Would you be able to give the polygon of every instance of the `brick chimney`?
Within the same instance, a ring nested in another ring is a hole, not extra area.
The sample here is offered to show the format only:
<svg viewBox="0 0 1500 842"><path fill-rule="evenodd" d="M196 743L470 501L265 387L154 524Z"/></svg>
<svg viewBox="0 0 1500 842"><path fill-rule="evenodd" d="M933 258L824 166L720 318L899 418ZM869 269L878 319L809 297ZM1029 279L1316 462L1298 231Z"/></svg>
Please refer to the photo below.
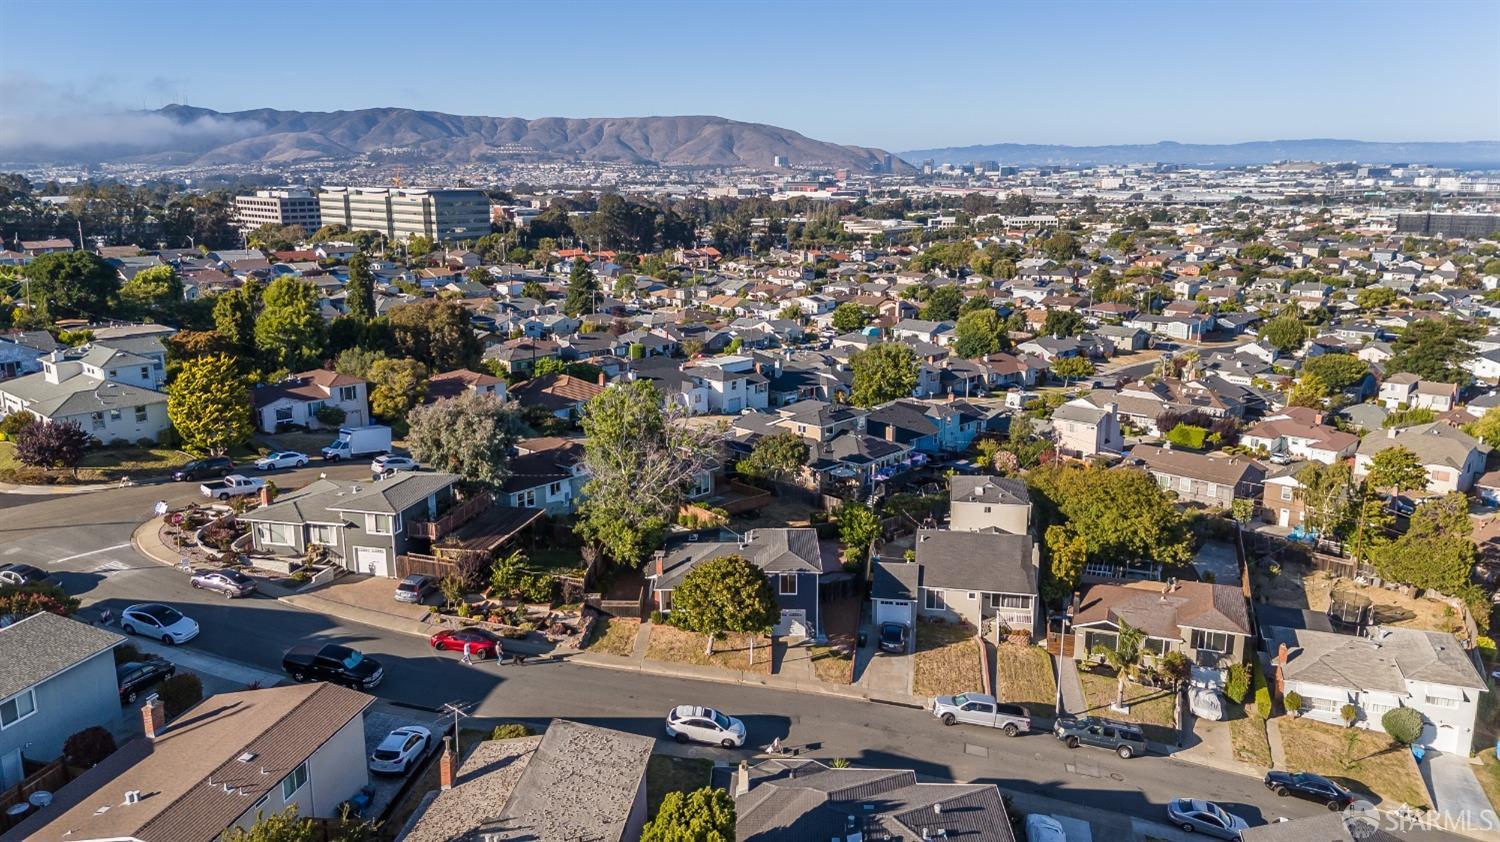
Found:
<svg viewBox="0 0 1500 842"><path fill-rule="evenodd" d="M654 553L655 575L659 577L664 574L664 566L665 552L659 550Z"/></svg>
<svg viewBox="0 0 1500 842"><path fill-rule="evenodd" d="M456 779L457 759L452 747L452 736L443 736L443 748L439 760L440 789L444 791L451 789Z"/></svg>
<svg viewBox="0 0 1500 842"><path fill-rule="evenodd" d="M884 435L885 440L892 442L896 442L896 429L893 422L887 422L885 426Z"/></svg>
<svg viewBox="0 0 1500 842"><path fill-rule="evenodd" d="M143 727L146 738L154 740L165 730L165 710L164 703L158 698L154 698L141 707Z"/></svg>
<svg viewBox="0 0 1500 842"><path fill-rule="evenodd" d="M742 760L735 776L735 780L734 797L738 798L749 793L751 787L749 766L747 761Z"/></svg>
<svg viewBox="0 0 1500 842"><path fill-rule="evenodd" d="M261 506L270 506L273 501L273 490L269 482L260 487L258 494L259 501Z"/></svg>
<svg viewBox="0 0 1500 842"><path fill-rule="evenodd" d="M606 374L601 370L597 377L597 383L600 387L604 387L606 384Z"/></svg>
<svg viewBox="0 0 1500 842"><path fill-rule="evenodd" d="M1280 643L1277 654L1274 659L1275 673L1274 679L1275 691L1278 696L1284 696L1284 673L1289 654L1288 646L1284 643Z"/></svg>

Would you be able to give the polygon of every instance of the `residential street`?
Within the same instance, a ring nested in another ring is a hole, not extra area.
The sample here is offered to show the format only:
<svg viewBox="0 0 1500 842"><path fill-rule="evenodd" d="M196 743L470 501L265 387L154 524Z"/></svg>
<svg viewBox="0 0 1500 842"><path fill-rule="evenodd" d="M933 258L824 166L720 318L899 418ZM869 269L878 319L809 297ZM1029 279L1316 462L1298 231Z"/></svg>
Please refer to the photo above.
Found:
<svg viewBox="0 0 1500 842"><path fill-rule="evenodd" d="M755 746L776 738L821 758L847 758L855 765L914 768L933 777L992 782L1007 790L1035 793L1161 822L1170 797L1191 796L1215 800L1257 823L1322 812L1316 804L1275 798L1253 778L1157 756L1123 761L1104 751L1068 750L1047 733L1014 739L970 727L944 728L922 710L749 687L632 674L558 662L533 662L521 667L485 663L465 668L452 654L436 655L420 637L334 621L263 597L231 602L190 588L183 573L138 556L129 544L131 532L149 517L155 499L181 505L197 495L195 483L127 488L70 496L0 495L0 561L34 563L55 572L69 592L82 597L89 615L102 606L118 611L134 601L159 600L175 605L199 621L204 631L189 648L277 673L283 651L295 643L310 640L338 641L360 649L384 662L387 677L377 694L393 701L434 710L446 702L465 702L476 715L542 722L556 716L648 735L660 734L662 716L676 702L709 704L746 719ZM323 469L317 468L273 476L284 487L304 483ZM328 470L332 476L360 476L367 470L361 463ZM742 753L702 748L702 755L735 763ZM1458 838L1435 833L1411 838Z"/></svg>

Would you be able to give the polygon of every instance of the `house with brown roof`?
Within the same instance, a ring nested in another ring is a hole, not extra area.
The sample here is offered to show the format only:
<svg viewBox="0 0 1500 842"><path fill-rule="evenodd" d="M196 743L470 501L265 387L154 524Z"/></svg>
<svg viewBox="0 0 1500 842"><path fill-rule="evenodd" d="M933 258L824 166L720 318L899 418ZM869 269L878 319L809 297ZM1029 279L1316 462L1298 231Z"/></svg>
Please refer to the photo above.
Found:
<svg viewBox="0 0 1500 842"><path fill-rule="evenodd" d="M1232 664L1244 662L1251 648L1252 632L1248 605L1238 586L1193 581L1173 582L1136 581L1123 584L1105 583L1090 584L1082 591L1072 623L1074 659L1088 661L1095 646L1114 647L1123 624L1142 630L1145 636L1142 646L1148 658L1158 658L1171 651L1182 652L1194 666L1222 670Z"/></svg>
<svg viewBox="0 0 1500 842"><path fill-rule="evenodd" d="M468 369L457 369L434 375L429 378L424 403L432 403L445 398L457 397L467 392L496 395L500 400L505 400L508 395L505 381L488 373L478 372Z"/></svg>
<svg viewBox="0 0 1500 842"><path fill-rule="evenodd" d="M608 388L601 383L595 383L566 374L552 374L532 379L517 385L510 392L510 396L523 407L539 406L558 418L569 421L577 421L582 405Z"/></svg>
<svg viewBox="0 0 1500 842"><path fill-rule="evenodd" d="M1225 458L1189 452L1153 445L1142 444L1134 446L1125 462L1150 472L1161 488L1175 493L1180 501L1199 504L1210 508L1229 509L1236 498L1259 499L1266 470L1256 461L1240 456Z"/></svg>
<svg viewBox="0 0 1500 842"><path fill-rule="evenodd" d="M325 369L315 369L295 374L279 383L257 387L252 394L256 423L261 432L271 433L298 426L312 429L343 426L362 426L369 423L368 384L361 378ZM336 408L344 413L343 419L335 423L325 423L318 418L318 411L326 407Z"/></svg>
<svg viewBox="0 0 1500 842"><path fill-rule="evenodd" d="M1283 453L1296 458L1315 461L1331 465L1353 454L1359 443L1359 437L1322 423L1322 412L1306 407L1289 407L1284 410L1256 424L1243 434L1241 443L1252 448L1264 448L1269 453Z"/></svg>

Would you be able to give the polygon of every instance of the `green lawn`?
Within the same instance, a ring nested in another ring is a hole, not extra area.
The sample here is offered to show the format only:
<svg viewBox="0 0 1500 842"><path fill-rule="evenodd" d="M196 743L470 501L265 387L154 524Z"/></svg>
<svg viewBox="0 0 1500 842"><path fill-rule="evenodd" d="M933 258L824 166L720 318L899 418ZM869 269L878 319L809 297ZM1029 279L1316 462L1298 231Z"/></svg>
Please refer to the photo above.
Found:
<svg viewBox="0 0 1500 842"><path fill-rule="evenodd" d="M667 794L674 791L689 792L709 785L713 762L703 758L687 758L664 755L652 755L649 759L646 773L647 795L647 819L654 818Z"/></svg>

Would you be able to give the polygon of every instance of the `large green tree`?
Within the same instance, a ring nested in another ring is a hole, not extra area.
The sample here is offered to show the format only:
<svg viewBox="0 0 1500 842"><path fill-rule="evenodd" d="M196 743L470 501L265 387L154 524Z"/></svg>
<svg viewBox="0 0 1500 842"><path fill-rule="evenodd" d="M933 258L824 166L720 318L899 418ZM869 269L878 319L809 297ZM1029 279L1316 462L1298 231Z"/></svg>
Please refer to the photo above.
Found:
<svg viewBox="0 0 1500 842"><path fill-rule="evenodd" d="M1342 353L1330 353L1309 358L1302 363L1303 376L1311 374L1318 376L1332 392L1341 392L1361 382L1369 372L1368 364L1354 355Z"/></svg>
<svg viewBox="0 0 1500 842"><path fill-rule="evenodd" d="M394 337L395 350L402 356L421 361L432 372L440 373L459 368L471 368L477 365L483 347L470 325L469 311L457 301L429 300L397 307L389 312L388 321Z"/></svg>
<svg viewBox="0 0 1500 842"><path fill-rule="evenodd" d="M641 833L640 842L735 842L736 818L734 801L726 790L715 787L703 787L690 792L675 791L667 793L655 818L646 824Z"/></svg>
<svg viewBox="0 0 1500 842"><path fill-rule="evenodd" d="M1398 445L1380 451L1372 457L1368 478L1369 483L1376 488L1387 488L1398 494L1407 491L1426 490L1429 480L1426 469L1417 455L1406 446Z"/></svg>
<svg viewBox="0 0 1500 842"><path fill-rule="evenodd" d="M1304 505L1304 521L1309 530L1327 538L1335 538L1345 535L1353 527L1359 495L1359 490L1349 465L1341 462L1330 465L1310 461L1296 476L1298 484L1294 494Z"/></svg>
<svg viewBox="0 0 1500 842"><path fill-rule="evenodd" d="M461 395L414 408L406 415L409 428L407 444L414 458L427 467L456 474L470 482L498 489L510 475L509 460L516 441L528 431L518 408L494 395L465 391Z"/></svg>
<svg viewBox="0 0 1500 842"><path fill-rule="evenodd" d="M794 477L807 462L808 443L799 435L790 431L765 436L755 443L750 455L740 461L737 466L738 472L748 477L780 481Z"/></svg>
<svg viewBox="0 0 1500 842"><path fill-rule="evenodd" d="M322 354L325 324L319 308L319 297L316 287L300 278L284 276L272 282L265 290L262 309L254 324L255 345L267 370L284 369L295 372L316 366Z"/></svg>
<svg viewBox="0 0 1500 842"><path fill-rule="evenodd" d="M1401 537L1382 546L1373 553L1373 560L1382 578L1453 596L1465 596L1471 587L1470 580L1473 568L1478 559L1477 549L1471 537L1472 529L1467 496L1455 492L1419 505L1411 518L1408 530Z"/></svg>
<svg viewBox="0 0 1500 842"><path fill-rule="evenodd" d="M1404 329L1393 345L1394 354L1386 366L1387 373L1409 372L1427 380L1451 383L1462 383L1468 377L1463 365L1475 355L1473 341L1484 335L1484 327L1476 322L1451 318L1440 321L1425 320L1415 322Z"/></svg>
<svg viewBox="0 0 1500 842"><path fill-rule="evenodd" d="M1166 492L1159 487L1150 474L1139 470L1108 470L1091 466L1053 465L1032 472L1027 478L1038 499L1042 523L1064 525L1083 542L1081 546L1090 561L1127 562L1150 559L1168 564L1186 564L1191 558L1191 540L1182 515Z"/></svg>
<svg viewBox="0 0 1500 842"><path fill-rule="evenodd" d="M89 319L105 319L112 315L120 285L117 270L95 254L83 250L40 255L30 262L23 269L27 281L21 298L43 310L53 318L78 317Z"/></svg>
<svg viewBox="0 0 1500 842"><path fill-rule="evenodd" d="M909 346L896 343L882 343L854 354L851 360L852 376L852 401L856 406L869 407L911 396L918 383L916 355Z"/></svg>
<svg viewBox="0 0 1500 842"><path fill-rule="evenodd" d="M1004 350L1007 341L1003 324L994 309L986 308L965 313L960 316L956 324L953 346L954 353L963 358L974 359Z"/></svg>
<svg viewBox="0 0 1500 842"><path fill-rule="evenodd" d="M1055 376L1063 377L1065 384L1070 384L1074 380L1093 376L1095 370L1092 362L1082 356L1074 356L1058 359L1052 365L1052 371Z"/></svg>
<svg viewBox="0 0 1500 842"><path fill-rule="evenodd" d="M217 455L247 441L253 432L249 384L240 370L235 358L227 354L217 353L185 360L168 388L168 414L178 435L189 449L198 452Z"/></svg>
<svg viewBox="0 0 1500 842"><path fill-rule="evenodd" d="M598 284L594 274L587 262L581 258L574 258L563 309L571 317L593 312L595 295L598 291Z"/></svg>
<svg viewBox="0 0 1500 842"><path fill-rule="evenodd" d="M766 573L739 555L729 555L702 562L691 569L672 592L672 623L707 635L707 651L711 654L714 640L726 633L759 635L769 633L779 620L779 610Z"/></svg>
<svg viewBox="0 0 1500 842"><path fill-rule="evenodd" d="M1306 327L1297 318L1290 316L1280 316L1266 323L1260 331L1260 336L1274 348L1284 352L1290 352L1300 348L1305 340L1307 335Z"/></svg>
<svg viewBox="0 0 1500 842"><path fill-rule="evenodd" d="M838 305L834 310L831 316L833 328L841 333L846 333L858 330L868 324L872 315L868 309L854 302L845 302Z"/></svg>
<svg viewBox="0 0 1500 842"><path fill-rule="evenodd" d="M1058 310L1054 309L1047 312L1041 331L1041 335L1057 337L1075 336L1081 334L1087 326L1080 315L1070 310Z"/></svg>
<svg viewBox="0 0 1500 842"><path fill-rule="evenodd" d="M369 266L369 259L362 252L356 254L349 260L346 304L350 316L364 321L374 318L375 314L374 287L374 278Z"/></svg>
<svg viewBox="0 0 1500 842"><path fill-rule="evenodd" d="M263 288L257 280L249 279L239 288L226 291L215 298L212 313L216 332L241 353L248 355L255 351L255 326L262 304Z"/></svg>
<svg viewBox="0 0 1500 842"><path fill-rule="evenodd" d="M948 285L939 287L931 293L924 304L921 312L922 318L933 321L952 321L958 318L960 310L964 302L964 296L961 290L955 286Z"/></svg>
<svg viewBox="0 0 1500 842"><path fill-rule="evenodd" d="M169 265L149 267L138 272L120 288L119 297L126 310L132 315L139 316L160 314L183 301L183 286L175 268Z"/></svg>
<svg viewBox="0 0 1500 842"><path fill-rule="evenodd" d="M419 361L403 359L379 359L370 365L367 376L371 386L370 399L371 414L388 423L403 421L406 415L424 395L427 387L427 370Z"/></svg>
<svg viewBox="0 0 1500 842"><path fill-rule="evenodd" d="M1500 407L1493 407L1477 420L1464 428L1466 432L1493 448L1500 447Z"/></svg>

